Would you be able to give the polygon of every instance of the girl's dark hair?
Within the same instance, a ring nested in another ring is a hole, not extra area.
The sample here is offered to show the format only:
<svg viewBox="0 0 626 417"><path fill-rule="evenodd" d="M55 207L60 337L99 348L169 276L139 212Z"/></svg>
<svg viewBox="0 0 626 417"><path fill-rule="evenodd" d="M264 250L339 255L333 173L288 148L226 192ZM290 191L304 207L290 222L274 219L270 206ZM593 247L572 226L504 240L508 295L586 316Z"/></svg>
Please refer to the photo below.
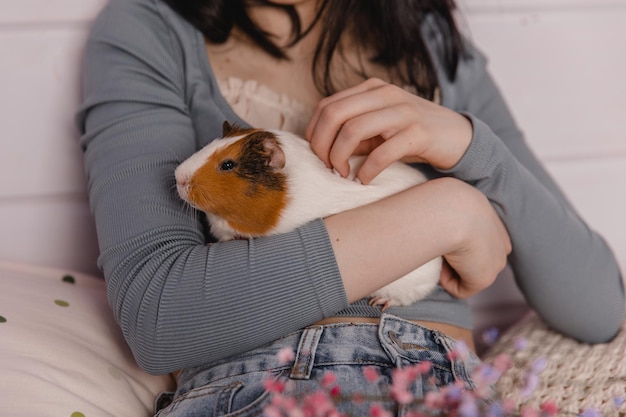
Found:
<svg viewBox="0 0 626 417"><path fill-rule="evenodd" d="M433 99L438 83L437 73L424 39L423 24L428 15L442 36L441 49L436 52L441 54L447 78L454 80L463 49L462 38L456 25L453 14L455 7L454 0L320 0L319 11L314 23L322 25L321 38L316 50L312 71L316 85L323 94L330 96L335 90L329 68L331 59L336 52L341 53L339 41L344 30L352 30L354 39L366 50L374 52L371 61L395 70L393 74L403 83L413 86L418 94L429 99ZM227 40L233 27L237 27L253 40L257 45L276 58L287 59L283 51L272 41L271 37L252 21L246 11L246 4L264 5L283 9L292 21L292 44L298 42L310 28L303 28L294 6L277 5L268 0L164 0L175 10L199 30L212 43L222 43ZM361 71L361 75L368 76Z"/></svg>

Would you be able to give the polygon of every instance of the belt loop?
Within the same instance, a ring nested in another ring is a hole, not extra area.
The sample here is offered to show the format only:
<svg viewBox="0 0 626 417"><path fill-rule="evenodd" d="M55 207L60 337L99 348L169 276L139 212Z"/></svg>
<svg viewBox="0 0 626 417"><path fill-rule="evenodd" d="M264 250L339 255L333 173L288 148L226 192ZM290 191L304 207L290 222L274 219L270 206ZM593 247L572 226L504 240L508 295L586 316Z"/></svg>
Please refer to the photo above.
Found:
<svg viewBox="0 0 626 417"><path fill-rule="evenodd" d="M300 339L295 359L290 375L290 379L298 379L300 380L309 379L312 371L316 350L323 331L323 326L312 326L304 329Z"/></svg>

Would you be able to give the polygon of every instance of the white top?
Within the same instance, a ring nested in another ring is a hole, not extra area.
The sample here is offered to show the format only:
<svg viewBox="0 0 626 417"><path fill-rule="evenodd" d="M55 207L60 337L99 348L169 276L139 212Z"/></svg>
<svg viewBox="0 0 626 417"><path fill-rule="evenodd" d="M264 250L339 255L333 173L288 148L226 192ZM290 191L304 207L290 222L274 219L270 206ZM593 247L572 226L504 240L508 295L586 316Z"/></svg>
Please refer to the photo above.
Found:
<svg viewBox="0 0 626 417"><path fill-rule="evenodd" d="M219 80L218 84L222 94L236 113L244 120L256 128L284 130L300 135L304 135L307 124L313 113L313 108L284 94L279 93L254 80L243 80L238 78L230 77L224 80Z"/></svg>

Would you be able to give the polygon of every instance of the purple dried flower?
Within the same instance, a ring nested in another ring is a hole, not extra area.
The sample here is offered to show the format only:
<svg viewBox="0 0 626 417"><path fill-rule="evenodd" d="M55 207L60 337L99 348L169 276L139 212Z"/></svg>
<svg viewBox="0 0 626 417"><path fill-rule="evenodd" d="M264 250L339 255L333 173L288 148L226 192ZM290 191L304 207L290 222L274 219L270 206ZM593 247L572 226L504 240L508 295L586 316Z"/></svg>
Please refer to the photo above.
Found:
<svg viewBox="0 0 626 417"><path fill-rule="evenodd" d="M459 406L458 411L460 417L479 417L479 411L478 406L474 397L470 395L464 395Z"/></svg>
<svg viewBox="0 0 626 417"><path fill-rule="evenodd" d="M492 404L491 404L487 412L487 413L486 417L502 417L504 416L503 412L503 408L501 404L499 403L494 403Z"/></svg>
<svg viewBox="0 0 626 417"><path fill-rule="evenodd" d="M530 395L537 387L539 383L539 378L537 374L530 372L526 375L525 382L525 386L521 389L520 394L523 398L530 396Z"/></svg>
<svg viewBox="0 0 626 417"><path fill-rule="evenodd" d="M495 343L498 339L500 335L500 333L498 329L494 327L492 327L485 330L482 334L482 339L484 343L488 346L491 346L495 344Z"/></svg>
<svg viewBox="0 0 626 417"><path fill-rule="evenodd" d="M514 339L514 346L516 350L522 350L526 348L528 344L528 340L526 338L519 336Z"/></svg>
<svg viewBox="0 0 626 417"><path fill-rule="evenodd" d="M540 373L541 372L547 367L548 362L546 358L544 357L539 357L532 362L531 367L532 372L536 373Z"/></svg>
<svg viewBox="0 0 626 417"><path fill-rule="evenodd" d="M461 340L457 340L453 350L447 354L448 359L453 360L462 359L460 360L465 360L470 356L470 351L466 343Z"/></svg>
<svg viewBox="0 0 626 417"><path fill-rule="evenodd" d="M588 408L590 409L586 409L578 416L581 417L602 417L602 415L599 410L592 408Z"/></svg>
<svg viewBox="0 0 626 417"><path fill-rule="evenodd" d="M455 403L460 401L463 397L464 391L465 391L463 386L459 384L451 384L443 389L446 400L446 402L451 403Z"/></svg>

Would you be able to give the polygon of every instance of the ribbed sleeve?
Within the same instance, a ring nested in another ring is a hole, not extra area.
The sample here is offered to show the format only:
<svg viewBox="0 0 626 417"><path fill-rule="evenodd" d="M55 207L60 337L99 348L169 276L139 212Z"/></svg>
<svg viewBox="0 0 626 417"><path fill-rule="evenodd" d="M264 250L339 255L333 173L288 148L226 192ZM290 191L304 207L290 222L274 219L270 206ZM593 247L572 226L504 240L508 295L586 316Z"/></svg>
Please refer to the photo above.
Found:
<svg viewBox="0 0 626 417"><path fill-rule="evenodd" d="M110 3L96 21L86 48L84 64L84 104L78 117L84 150L90 200L96 222L101 252L99 262L106 278L110 304L138 363L150 373L164 373L213 361L269 342L345 308L347 301L333 253L323 222L319 219L289 234L267 238L207 244L203 221L176 196L173 172L179 162L196 150L203 138L197 136L212 123L219 126L225 117L213 101L205 100L202 105L193 102L206 93L189 83L198 65L196 50L185 50L194 43L180 38L191 30L181 22L169 22L161 13L163 5L159 2L123 0Z"/></svg>
<svg viewBox="0 0 626 417"><path fill-rule="evenodd" d="M509 260L514 270L516 281L529 303L549 325L570 336L585 342L595 343L609 341L620 328L624 318L624 292L622 278L615 257L603 238L594 231L581 219L553 180L527 146L486 66L486 59L470 45L471 59L461 69L456 85L443 85L444 104L465 113L472 121L474 132L470 147L456 166L444 173L463 180L481 190L493 204L506 226L512 241L513 250Z"/></svg>

